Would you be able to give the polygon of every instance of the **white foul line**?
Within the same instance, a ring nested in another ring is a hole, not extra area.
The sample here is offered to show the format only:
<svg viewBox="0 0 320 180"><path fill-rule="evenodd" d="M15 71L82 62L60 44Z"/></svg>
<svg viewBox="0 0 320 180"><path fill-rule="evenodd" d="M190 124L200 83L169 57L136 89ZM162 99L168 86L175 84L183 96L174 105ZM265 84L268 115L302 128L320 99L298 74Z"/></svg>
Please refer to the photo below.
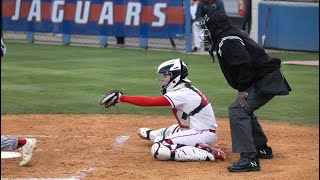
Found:
<svg viewBox="0 0 320 180"><path fill-rule="evenodd" d="M69 178L14 178L16 179L10 178L1 178L1 180L79 180L81 179Z"/></svg>

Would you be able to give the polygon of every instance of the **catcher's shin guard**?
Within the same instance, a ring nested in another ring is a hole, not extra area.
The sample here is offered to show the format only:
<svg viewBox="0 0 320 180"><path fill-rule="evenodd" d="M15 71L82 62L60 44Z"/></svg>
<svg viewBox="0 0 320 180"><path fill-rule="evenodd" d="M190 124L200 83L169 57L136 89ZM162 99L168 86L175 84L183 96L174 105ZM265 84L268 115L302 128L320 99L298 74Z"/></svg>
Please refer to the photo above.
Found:
<svg viewBox="0 0 320 180"><path fill-rule="evenodd" d="M151 153L155 159L161 160L165 160L186 161L215 161L215 158L213 154L202 149L196 148L196 147L180 145L176 144L170 145L165 145L159 142L155 142L157 143L154 143L151 149Z"/></svg>
<svg viewBox="0 0 320 180"><path fill-rule="evenodd" d="M172 153L170 145L167 146L162 144L163 143L157 142L153 144L151 148L151 153L154 158L160 160L171 160L172 158Z"/></svg>
<svg viewBox="0 0 320 180"><path fill-rule="evenodd" d="M184 146L175 150L175 154L174 159L176 161L215 161L215 158L213 154L205 150L190 146Z"/></svg>

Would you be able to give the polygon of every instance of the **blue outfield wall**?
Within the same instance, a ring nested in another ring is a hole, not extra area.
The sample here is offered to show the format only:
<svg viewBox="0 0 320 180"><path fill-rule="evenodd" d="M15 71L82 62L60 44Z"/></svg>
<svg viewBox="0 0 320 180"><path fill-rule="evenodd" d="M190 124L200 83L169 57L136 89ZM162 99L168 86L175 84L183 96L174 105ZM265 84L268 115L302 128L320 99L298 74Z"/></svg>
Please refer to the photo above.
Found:
<svg viewBox="0 0 320 180"><path fill-rule="evenodd" d="M2 30L23 31L27 33L27 38L29 42L33 42L34 32L55 33L62 33L62 44L70 44L70 36L77 34L99 36L101 46L107 45L107 36L139 37L140 47L147 47L148 42L148 38L161 38L186 39L186 51L191 53L191 42L190 1L186 0L115 0L111 1L97 0L43 0L39 1L29 0L1 0L1 7L7 7L2 9L1 24Z"/></svg>
<svg viewBox="0 0 320 180"><path fill-rule="evenodd" d="M263 35L265 34L264 48L270 48L291 50L308 51L319 51L319 3L286 2L276 2L270 1L269 3L265 1L260 1L258 7L258 43L263 45Z"/></svg>

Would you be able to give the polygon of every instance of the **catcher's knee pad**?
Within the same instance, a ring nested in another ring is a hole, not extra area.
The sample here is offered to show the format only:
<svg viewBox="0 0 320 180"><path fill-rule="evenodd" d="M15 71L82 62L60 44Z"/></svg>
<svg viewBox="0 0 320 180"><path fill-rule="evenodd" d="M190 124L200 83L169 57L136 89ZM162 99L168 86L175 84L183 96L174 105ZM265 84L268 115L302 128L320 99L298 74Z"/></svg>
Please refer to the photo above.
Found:
<svg viewBox="0 0 320 180"><path fill-rule="evenodd" d="M206 151L202 149L196 148L198 147L187 146L183 146L175 150L174 160L177 161L215 161L215 158L213 154Z"/></svg>
<svg viewBox="0 0 320 180"><path fill-rule="evenodd" d="M172 152L171 154L171 147L165 145L160 142L157 142L153 144L151 148L151 155L156 159L164 161L170 160L172 159L171 156Z"/></svg>

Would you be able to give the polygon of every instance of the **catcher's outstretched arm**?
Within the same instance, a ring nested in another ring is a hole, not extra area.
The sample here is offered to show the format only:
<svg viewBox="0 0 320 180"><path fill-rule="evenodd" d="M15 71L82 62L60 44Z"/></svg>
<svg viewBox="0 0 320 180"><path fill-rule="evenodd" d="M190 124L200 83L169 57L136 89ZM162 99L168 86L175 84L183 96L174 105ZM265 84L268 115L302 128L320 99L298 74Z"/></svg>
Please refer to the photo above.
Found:
<svg viewBox="0 0 320 180"><path fill-rule="evenodd" d="M133 96L121 95L120 98L120 102L124 102L139 106L171 106L170 102L163 96Z"/></svg>

